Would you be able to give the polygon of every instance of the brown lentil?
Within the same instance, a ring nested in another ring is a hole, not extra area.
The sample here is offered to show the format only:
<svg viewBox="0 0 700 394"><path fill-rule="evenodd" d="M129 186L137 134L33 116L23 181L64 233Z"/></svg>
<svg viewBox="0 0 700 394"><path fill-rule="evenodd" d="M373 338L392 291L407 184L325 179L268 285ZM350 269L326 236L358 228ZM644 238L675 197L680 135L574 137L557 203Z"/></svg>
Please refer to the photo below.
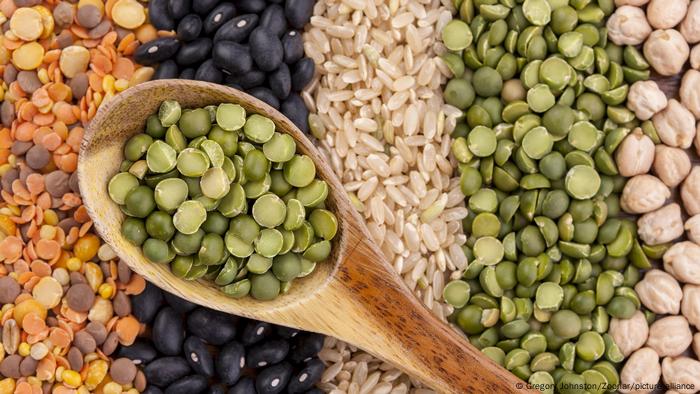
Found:
<svg viewBox="0 0 700 394"><path fill-rule="evenodd" d="M0 304L12 304L21 291L20 287L16 280L10 277L0 277Z"/></svg>
<svg viewBox="0 0 700 394"><path fill-rule="evenodd" d="M135 377L137 372L137 368L131 360L127 358L118 358L112 362L109 372L110 376L112 380L120 384L124 385L131 384Z"/></svg>

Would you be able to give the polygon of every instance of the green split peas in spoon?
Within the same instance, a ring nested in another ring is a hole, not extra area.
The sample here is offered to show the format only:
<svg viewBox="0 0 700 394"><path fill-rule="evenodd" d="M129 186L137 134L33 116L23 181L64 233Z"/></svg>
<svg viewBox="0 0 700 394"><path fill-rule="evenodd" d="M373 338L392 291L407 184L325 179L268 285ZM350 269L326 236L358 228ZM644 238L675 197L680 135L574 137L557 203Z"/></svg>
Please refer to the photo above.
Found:
<svg viewBox="0 0 700 394"><path fill-rule="evenodd" d="M184 109L175 101L164 101L158 112L147 119L145 132L134 135L125 144L122 171L112 177L107 186L108 194L126 216L122 224L122 235L131 243L141 248L145 257L155 264L169 264L173 274L186 280L208 279L212 281L227 295L238 298L248 295L261 300L271 299L288 290L294 280L308 275L332 253L332 242L338 231L337 217L325 204L329 191L327 182L316 177L316 168L310 157L298 153L296 143L290 135L278 132L272 120L260 114L248 114L240 105L228 103L196 109Z"/></svg>

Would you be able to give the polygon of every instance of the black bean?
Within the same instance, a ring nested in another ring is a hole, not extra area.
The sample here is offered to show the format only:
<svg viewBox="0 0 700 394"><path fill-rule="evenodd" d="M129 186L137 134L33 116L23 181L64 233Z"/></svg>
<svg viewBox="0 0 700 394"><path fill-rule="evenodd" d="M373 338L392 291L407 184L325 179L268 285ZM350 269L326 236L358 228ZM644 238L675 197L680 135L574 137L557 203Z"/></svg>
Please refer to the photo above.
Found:
<svg viewBox="0 0 700 394"><path fill-rule="evenodd" d="M187 375L191 372L189 365L185 359L181 357L163 357L155 360L148 364L144 369L144 373L147 379L148 383L161 387L166 387L175 381Z"/></svg>
<svg viewBox="0 0 700 394"><path fill-rule="evenodd" d="M168 4L169 0L151 0L148 4L148 8L149 12L148 15L150 22L156 29L161 30L171 30L175 28L175 23L173 19L169 14L168 8Z"/></svg>
<svg viewBox="0 0 700 394"><path fill-rule="evenodd" d="M308 133L309 129L308 122L308 110L300 96L294 93L281 103L280 111L288 118L304 133Z"/></svg>
<svg viewBox="0 0 700 394"><path fill-rule="evenodd" d="M279 101L272 91L268 88L264 87L257 87L247 91L247 93L253 96L266 103L275 109L279 109L280 105Z"/></svg>
<svg viewBox="0 0 700 394"><path fill-rule="evenodd" d="M146 286L143 292L137 295L132 296L132 314L142 323L150 324L157 313L163 301L163 295L161 290L157 287L149 282L146 282Z"/></svg>
<svg viewBox="0 0 700 394"><path fill-rule="evenodd" d="M258 15L254 14L243 14L245 15L240 15L224 23L217 31L214 36L214 42L221 41L221 40L239 42L244 42L250 34L257 26L259 19Z"/></svg>
<svg viewBox="0 0 700 394"><path fill-rule="evenodd" d="M183 19L186 15L190 13L191 5L191 0L169 0L168 5L168 10L171 17L177 20Z"/></svg>
<svg viewBox="0 0 700 394"><path fill-rule="evenodd" d="M216 369L220 382L226 385L232 385L237 382L241 374L241 370L245 364L245 349L239 342L229 342L226 346L222 347L216 361Z"/></svg>
<svg viewBox="0 0 700 394"><path fill-rule="evenodd" d="M250 52L246 46L230 41L218 41L213 45L212 57L214 64L224 70L225 70L231 74L240 74L248 72L253 67L253 61Z"/></svg>
<svg viewBox="0 0 700 394"><path fill-rule="evenodd" d="M249 13L259 13L265 9L266 5L265 0L236 0L235 4L238 10L242 12Z"/></svg>
<svg viewBox="0 0 700 394"><path fill-rule="evenodd" d="M315 66L313 60L307 57L304 57L296 63L293 67L291 78L292 82L292 89L298 92L302 90L306 87L313 77L315 69Z"/></svg>
<svg viewBox="0 0 700 394"><path fill-rule="evenodd" d="M184 341L184 351L185 357L192 368L197 373L209 377L214 376L214 363L213 358L205 342L199 338L191 336Z"/></svg>
<svg viewBox="0 0 700 394"><path fill-rule="evenodd" d="M277 4L271 4L263 11L260 17L260 26L266 28L274 34L280 37L287 31L287 23L283 7Z"/></svg>
<svg viewBox="0 0 700 394"><path fill-rule="evenodd" d="M144 391L143 390L142 394L163 394L162 390L159 388L153 385L148 385Z"/></svg>
<svg viewBox="0 0 700 394"><path fill-rule="evenodd" d="M282 39L282 44L284 52L284 57L283 59L285 63L290 65L296 62L304 56L303 40L302 36L300 32L295 30L287 32Z"/></svg>
<svg viewBox="0 0 700 394"><path fill-rule="evenodd" d="M137 339L131 346L120 346L117 351L116 358L125 357L132 360L134 363L142 365L148 364L156 358L157 354L156 350L149 341L141 339Z"/></svg>
<svg viewBox="0 0 700 394"><path fill-rule="evenodd" d="M268 84L273 92L280 100L284 100L289 96L291 89L291 78L288 66L284 63L281 63L279 68L268 75Z"/></svg>
<svg viewBox="0 0 700 394"><path fill-rule="evenodd" d="M236 318L231 315L209 309L199 308L193 311L188 315L187 322L187 327L190 333L202 339L206 342L213 345L222 345L232 340L236 334Z"/></svg>
<svg viewBox="0 0 700 394"><path fill-rule="evenodd" d="M164 61L173 57L180 47L180 43L176 38L170 37L161 37L140 45L134 54L134 58L139 64L146 65L153 65Z"/></svg>
<svg viewBox="0 0 700 394"><path fill-rule="evenodd" d="M256 394L255 388L255 384L254 380L249 377L243 377L233 386L228 390L227 394Z"/></svg>
<svg viewBox="0 0 700 394"><path fill-rule="evenodd" d="M295 337L301 332L297 329L284 326L275 326L274 328L275 332L278 336L282 338L289 339Z"/></svg>
<svg viewBox="0 0 700 394"><path fill-rule="evenodd" d="M240 339L243 344L247 346L254 344L267 337L272 333L272 324L260 321L251 320L247 320L240 335Z"/></svg>
<svg viewBox="0 0 700 394"><path fill-rule="evenodd" d="M179 23L177 27L177 36L180 40L185 41L191 41L195 39L200 35L202 28L202 20L197 14L191 14L184 17Z"/></svg>
<svg viewBox="0 0 700 394"><path fill-rule="evenodd" d="M179 76L178 79L188 79L192 80L195 79L196 72L196 68L186 68L181 71Z"/></svg>
<svg viewBox="0 0 700 394"><path fill-rule="evenodd" d="M292 370L292 365L286 361L281 363L268 367L259 372L256 378L255 385L258 394L277 394L284 390L291 376Z"/></svg>
<svg viewBox="0 0 700 394"><path fill-rule="evenodd" d="M177 311L181 313L187 313L197 308L197 304L193 303L168 292L163 292L164 300Z"/></svg>
<svg viewBox="0 0 700 394"><path fill-rule="evenodd" d="M297 29L303 29L304 27L310 20L315 2L314 0L286 0L285 5L285 14L290 25Z"/></svg>
<svg viewBox="0 0 700 394"><path fill-rule="evenodd" d="M197 394L205 391L208 385L208 381L206 377L198 375L191 375L182 378L174 382L168 386L164 392L166 394Z"/></svg>
<svg viewBox="0 0 700 394"><path fill-rule="evenodd" d="M177 78L178 74L178 67L174 60L167 60L164 62L160 63L157 67L153 77L154 80L165 79L170 79Z"/></svg>
<svg viewBox="0 0 700 394"><path fill-rule="evenodd" d="M235 83L227 83L226 86L230 87L237 90L242 91L244 90L241 86Z"/></svg>
<svg viewBox="0 0 700 394"><path fill-rule="evenodd" d="M283 54L283 50L281 42L278 37L265 28L257 27L249 36L250 53L253 59L260 69L267 72L276 69L282 62Z"/></svg>
<svg viewBox="0 0 700 394"><path fill-rule="evenodd" d="M180 48L175 59L179 66L188 66L202 62L210 56L212 47L212 42L210 38L206 37L201 37L191 42L183 44Z"/></svg>
<svg viewBox="0 0 700 394"><path fill-rule="evenodd" d="M202 16L207 15L215 6L219 4L220 0L197 0L193 2L192 10Z"/></svg>
<svg viewBox="0 0 700 394"><path fill-rule="evenodd" d="M283 339L273 339L251 346L247 351L246 365L250 368L259 368L275 364L285 359L289 351L289 345L287 341Z"/></svg>
<svg viewBox="0 0 700 394"><path fill-rule="evenodd" d="M299 363L316 356L323 346L324 339L323 335L314 333L302 333L297 336L291 350L289 359L294 363Z"/></svg>
<svg viewBox="0 0 700 394"><path fill-rule="evenodd" d="M321 390L317 388L313 388L305 392L305 394L323 394L325 393Z"/></svg>
<svg viewBox="0 0 700 394"><path fill-rule="evenodd" d="M221 83L224 77L223 73L216 67L212 59L208 59L201 64L198 68L193 79L215 83Z"/></svg>
<svg viewBox="0 0 700 394"><path fill-rule="evenodd" d="M207 394L225 394L226 392L225 388L219 385L214 385L210 386L207 392Z"/></svg>
<svg viewBox="0 0 700 394"><path fill-rule="evenodd" d="M184 339L184 326L182 318L172 307L165 307L160 310L155 319L152 330L152 337L153 343L156 349L163 354L173 356L179 354L182 350Z"/></svg>
<svg viewBox="0 0 700 394"><path fill-rule="evenodd" d="M235 6L231 3L222 3L209 12L203 23L204 32L209 35L215 32L225 23L235 16L236 12Z"/></svg>
<svg viewBox="0 0 700 394"><path fill-rule="evenodd" d="M287 386L287 393L292 394L301 393L310 389L319 381L325 368L323 363L318 358L314 358L305 363L302 369L292 376Z"/></svg>
<svg viewBox="0 0 700 394"><path fill-rule="evenodd" d="M246 73L237 75L229 75L226 79L226 83L234 83L240 86L244 89L250 89L264 84L266 80L266 74L259 70L254 68Z"/></svg>

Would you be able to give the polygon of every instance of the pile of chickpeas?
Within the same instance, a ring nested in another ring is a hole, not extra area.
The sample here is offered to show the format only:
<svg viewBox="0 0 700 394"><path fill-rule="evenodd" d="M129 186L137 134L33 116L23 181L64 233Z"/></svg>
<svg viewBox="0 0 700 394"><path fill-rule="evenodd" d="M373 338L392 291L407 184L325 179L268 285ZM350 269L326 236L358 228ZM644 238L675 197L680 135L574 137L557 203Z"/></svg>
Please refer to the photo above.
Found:
<svg viewBox="0 0 700 394"><path fill-rule="evenodd" d="M621 373L621 383L649 383L649 391L662 380L672 392L687 393L697 392L700 387L700 270L700 165L694 165L693 160L700 151L700 41L700 0L616 0L618 7L607 23L610 40L621 45L642 45L646 61L660 77L634 83L630 88L626 105L646 125L646 130L636 129L624 140L616 158L621 174L631 178L622 192L621 207L628 213L642 215L638 220L638 234L643 241L662 250L662 266L645 273L643 280L636 284L635 289L649 316L640 311L630 319L611 322L610 333L628 359ZM672 87L674 80L682 76L677 93Z"/></svg>

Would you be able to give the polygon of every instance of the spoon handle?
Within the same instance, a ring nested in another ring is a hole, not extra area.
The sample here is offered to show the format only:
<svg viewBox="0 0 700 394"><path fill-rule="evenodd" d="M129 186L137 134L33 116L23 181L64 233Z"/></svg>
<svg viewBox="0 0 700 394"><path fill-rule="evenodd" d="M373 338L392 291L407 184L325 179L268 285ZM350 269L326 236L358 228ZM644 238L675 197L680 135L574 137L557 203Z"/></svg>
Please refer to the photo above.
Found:
<svg viewBox="0 0 700 394"><path fill-rule="evenodd" d="M334 288L332 297L324 297L320 309L340 311L342 316L318 316L324 320L335 320L333 335L358 347L372 351L374 355L394 364L404 371L440 392L449 393L496 393L523 392L526 385L516 377L490 360L443 322L439 321L411 292L389 265L377 247L366 239L362 239L356 247L347 254L330 286Z"/></svg>

